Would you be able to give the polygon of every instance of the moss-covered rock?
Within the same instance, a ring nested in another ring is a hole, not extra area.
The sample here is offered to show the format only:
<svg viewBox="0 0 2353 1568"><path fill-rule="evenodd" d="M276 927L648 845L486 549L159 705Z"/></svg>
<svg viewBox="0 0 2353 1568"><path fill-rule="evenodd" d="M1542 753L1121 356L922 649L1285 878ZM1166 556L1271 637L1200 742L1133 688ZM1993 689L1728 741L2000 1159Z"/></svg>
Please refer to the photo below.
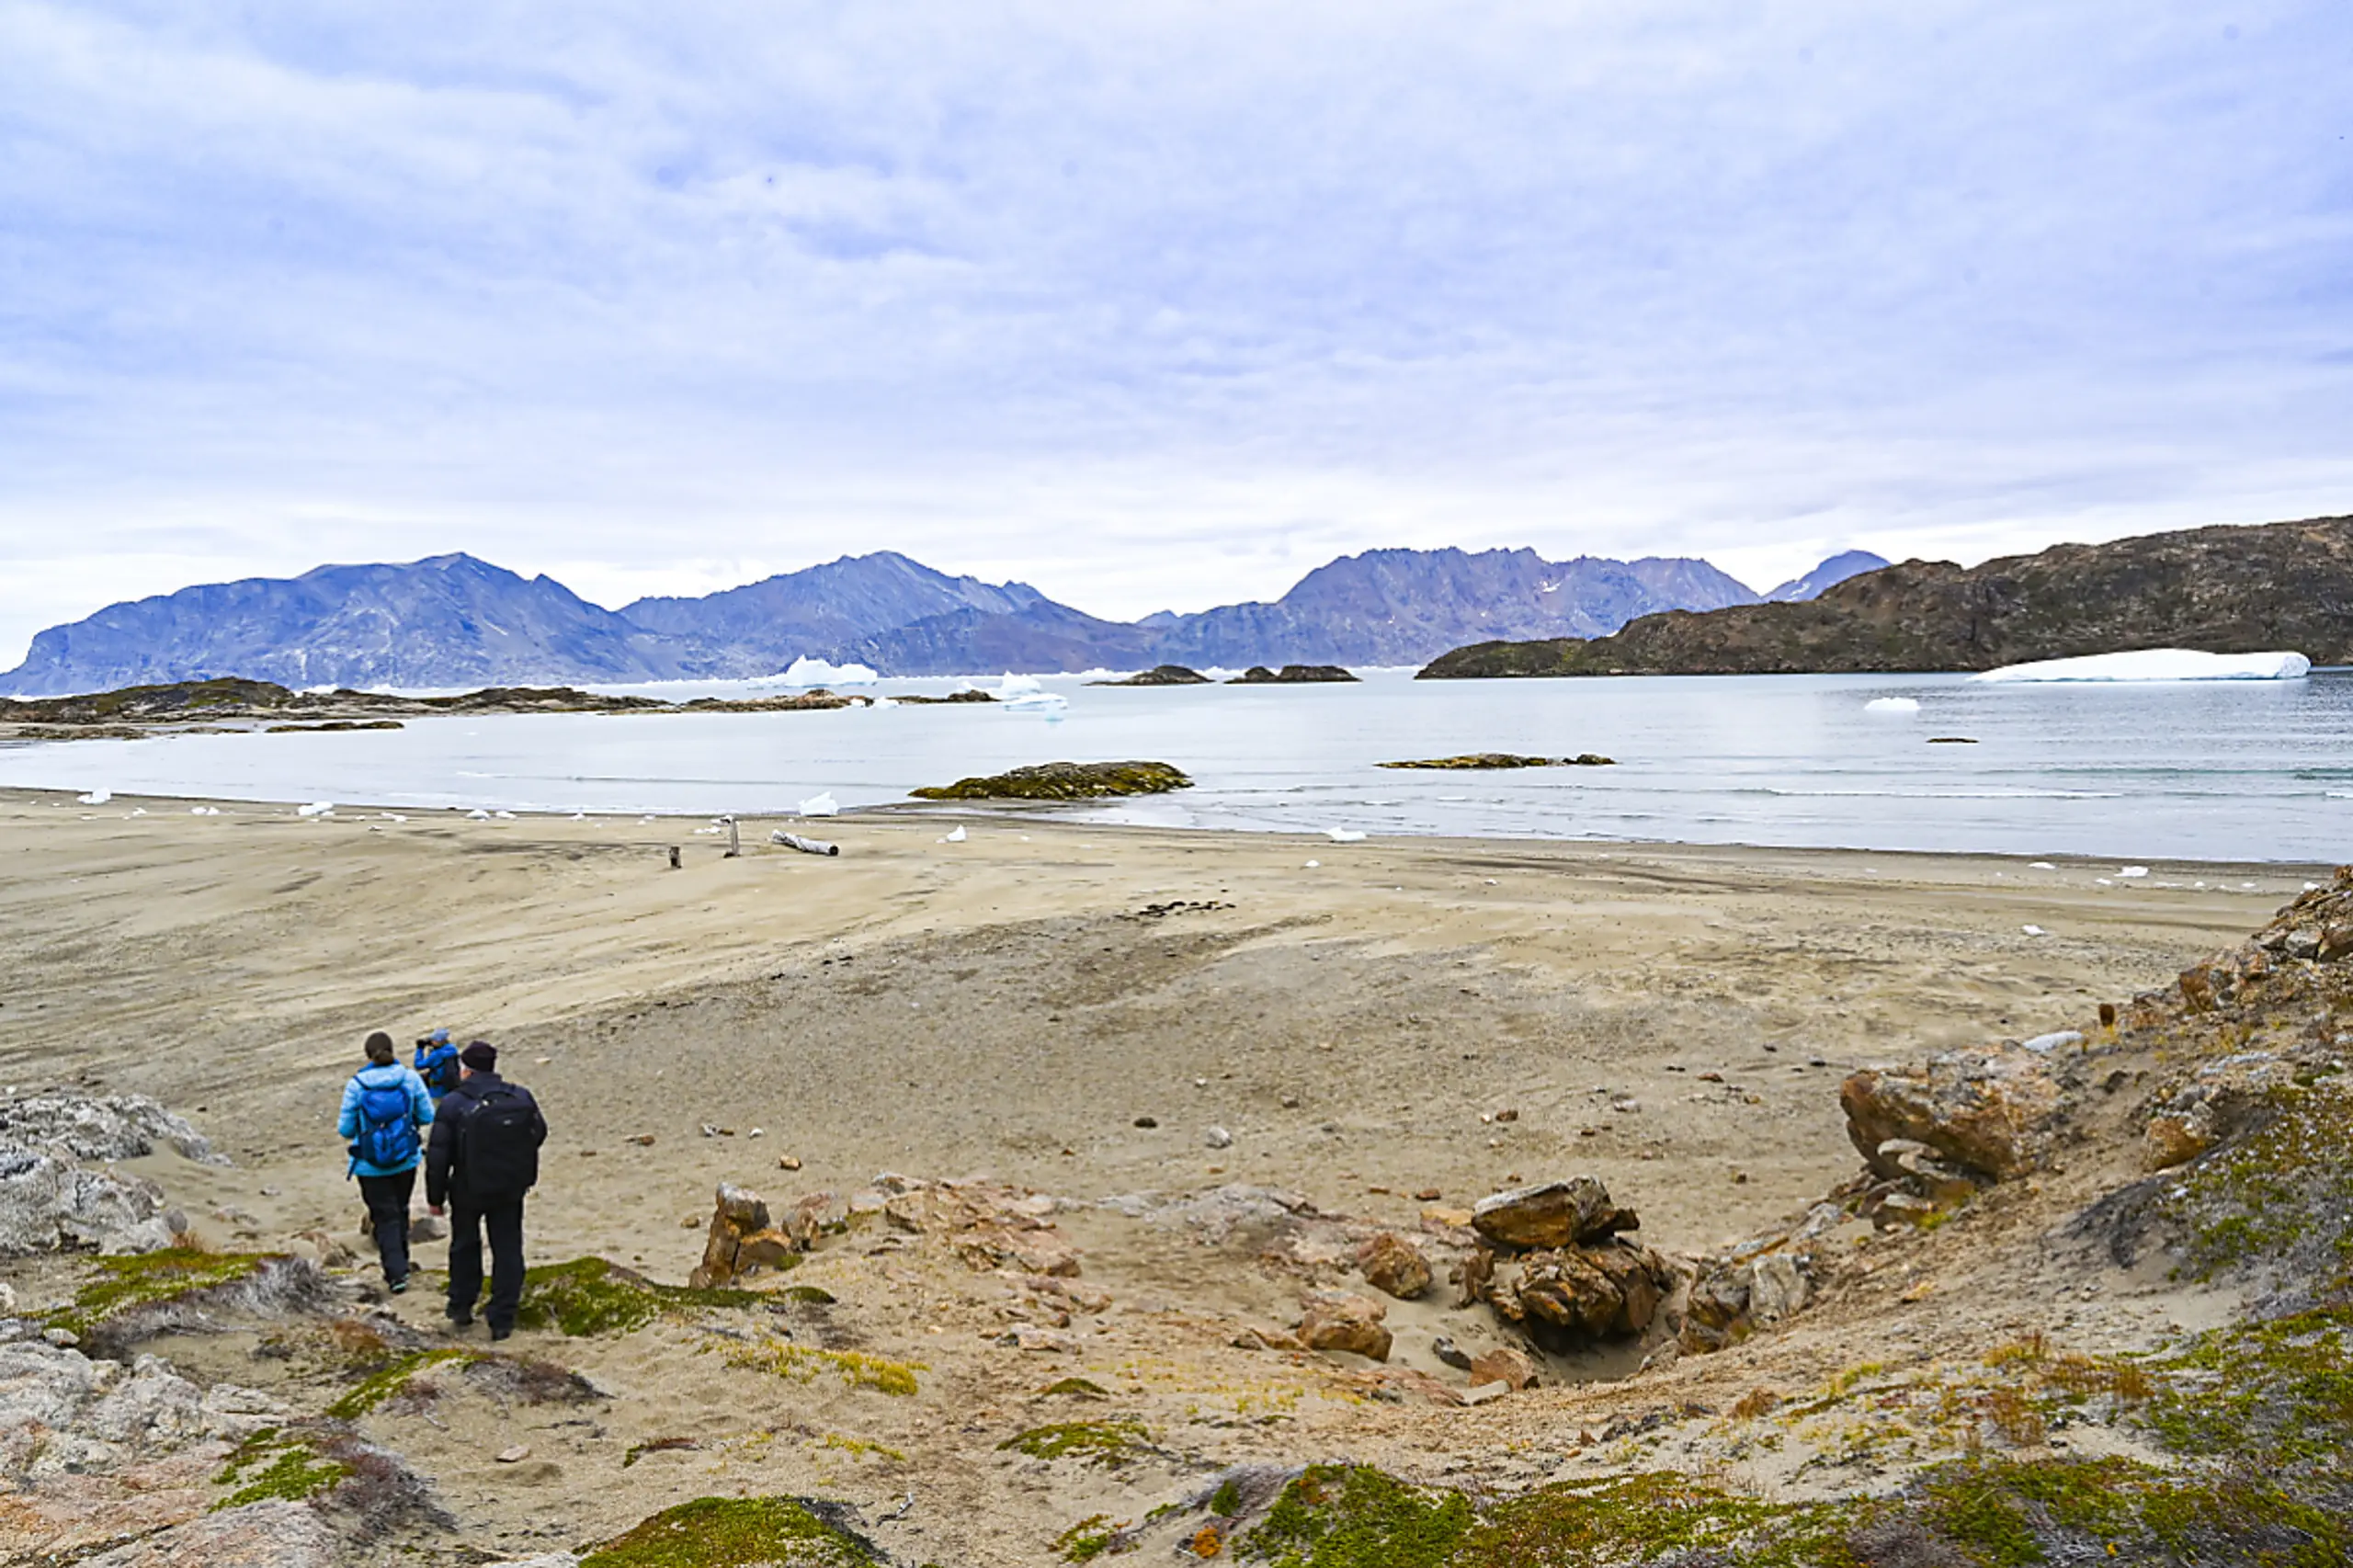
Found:
<svg viewBox="0 0 2353 1568"><path fill-rule="evenodd" d="M304 1436L270 1427L251 1436L233 1450L214 1480L215 1484L235 1488L213 1505L215 1511L267 1501L307 1501L332 1490L349 1477L353 1469L347 1461L323 1451Z"/></svg>
<svg viewBox="0 0 2353 1568"><path fill-rule="evenodd" d="M852 1512L841 1505L790 1497L722 1498L707 1496L664 1510L591 1550L582 1559L578 1568L855 1568L886 1561L875 1547L851 1528Z"/></svg>
<svg viewBox="0 0 2353 1568"><path fill-rule="evenodd" d="M253 1281L269 1266L292 1263L281 1254L215 1253L188 1248L170 1248L150 1253L93 1259L96 1276L78 1290L71 1305L49 1315L46 1324L87 1338L125 1322L142 1310L197 1301L208 1293Z"/></svg>
<svg viewBox="0 0 2353 1568"><path fill-rule="evenodd" d="M1027 1430L999 1444L1000 1451L1014 1451L1040 1460L1075 1459L1099 1468L1119 1468L1152 1451L1151 1437L1142 1424L1125 1419L1101 1422L1049 1424Z"/></svg>
<svg viewBox="0 0 2353 1568"><path fill-rule="evenodd" d="M415 1377L435 1366L451 1362L463 1362L477 1358L476 1353L458 1348L445 1347L411 1352L368 1374L325 1408L327 1416L352 1421L369 1413L404 1389Z"/></svg>
<svg viewBox="0 0 2353 1568"><path fill-rule="evenodd" d="M1071 801L1143 795L1190 788L1192 781L1179 769L1162 762L1128 761L1091 763L1057 762L1017 767L997 775L968 777L950 785L919 788L910 792L915 798L938 801L1005 800Z"/></svg>
<svg viewBox="0 0 2353 1568"><path fill-rule="evenodd" d="M1470 1500L1459 1493L1419 1488L1369 1466L1313 1466L1285 1487L1264 1519L1243 1538L1237 1555L1282 1568L1438 1568L1449 1562L1475 1518Z"/></svg>
<svg viewBox="0 0 2353 1568"><path fill-rule="evenodd" d="M1089 685L1106 687L1154 687L1185 686L1211 684L1209 677L1187 666L1165 663L1148 670L1123 678L1092 681Z"/></svg>
<svg viewBox="0 0 2353 1568"><path fill-rule="evenodd" d="M742 1309L762 1305L767 1298L756 1291L665 1286L604 1258L592 1256L528 1269L517 1323L524 1327L553 1330L574 1337L627 1335L666 1313L709 1309Z"/></svg>

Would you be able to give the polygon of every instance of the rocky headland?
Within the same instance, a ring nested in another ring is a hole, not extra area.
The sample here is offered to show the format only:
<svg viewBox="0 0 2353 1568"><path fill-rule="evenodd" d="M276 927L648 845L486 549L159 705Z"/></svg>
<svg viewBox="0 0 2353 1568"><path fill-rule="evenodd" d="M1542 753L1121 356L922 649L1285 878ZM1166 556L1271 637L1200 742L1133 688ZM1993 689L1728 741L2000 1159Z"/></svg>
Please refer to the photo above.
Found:
<svg viewBox="0 0 2353 1568"><path fill-rule="evenodd" d="M2011 664L2156 647L2184 647L2224 653L2292 648L2322 665L2353 662L2353 517L2245 527L2216 527L2051 550L1969 567L1915 560L1846 578L1809 600L1737 606L1702 612L1673 610L1638 618L1608 637L1474 643L1446 653L1420 671L1428 679L1650 674L1876 673L1986 670Z"/></svg>

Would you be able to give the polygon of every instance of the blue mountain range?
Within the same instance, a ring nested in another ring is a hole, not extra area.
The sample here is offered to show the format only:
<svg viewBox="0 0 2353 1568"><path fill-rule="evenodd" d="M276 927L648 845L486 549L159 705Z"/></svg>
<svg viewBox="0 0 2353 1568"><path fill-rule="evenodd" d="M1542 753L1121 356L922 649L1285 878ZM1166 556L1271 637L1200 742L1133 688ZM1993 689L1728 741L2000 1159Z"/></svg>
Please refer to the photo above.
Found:
<svg viewBox="0 0 2353 1568"><path fill-rule="evenodd" d="M616 611L589 603L547 575L528 578L460 552L399 564L328 565L290 579L247 578L114 605L81 620L40 631L21 666L0 677L0 694L55 695L221 676L267 679L292 687L438 687L767 676L806 655L904 676L1139 668L1163 663L1233 667L1279 664L1410 665L1474 641L1605 636L1640 614L1757 603L1761 596L1700 559L1545 561L1532 551L1376 550L1319 566L1279 599L1120 622L1091 617L1023 585L948 575L892 551L850 557L700 597L644 597ZM1886 562L1853 551L1773 591L1771 598L1809 597L1832 583Z"/></svg>

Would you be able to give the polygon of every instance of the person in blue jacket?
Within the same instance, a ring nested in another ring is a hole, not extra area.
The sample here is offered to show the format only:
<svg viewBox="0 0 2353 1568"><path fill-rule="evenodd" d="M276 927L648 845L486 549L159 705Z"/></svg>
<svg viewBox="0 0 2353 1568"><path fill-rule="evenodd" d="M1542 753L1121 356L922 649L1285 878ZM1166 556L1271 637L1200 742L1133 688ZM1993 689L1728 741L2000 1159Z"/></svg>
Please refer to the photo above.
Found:
<svg viewBox="0 0 2353 1568"><path fill-rule="evenodd" d="M388 1286L394 1294L405 1291L409 1268L408 1242L410 1205L423 1151L423 1132L434 1120L435 1106L417 1073L399 1063L391 1035L379 1030L368 1036L364 1047L368 1062L345 1085L338 1122L338 1134L348 1141L349 1175L358 1180Z"/></svg>

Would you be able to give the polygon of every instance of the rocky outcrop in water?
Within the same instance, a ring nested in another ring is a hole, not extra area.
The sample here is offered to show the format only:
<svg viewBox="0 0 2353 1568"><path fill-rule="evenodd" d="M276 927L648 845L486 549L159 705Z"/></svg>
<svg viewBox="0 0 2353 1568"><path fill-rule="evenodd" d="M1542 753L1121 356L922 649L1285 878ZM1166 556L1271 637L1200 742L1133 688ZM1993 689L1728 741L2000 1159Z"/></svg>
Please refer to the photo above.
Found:
<svg viewBox="0 0 2353 1568"><path fill-rule="evenodd" d="M1359 679L1345 668L1336 665L1285 665L1278 671L1261 665L1255 665L1227 682L1231 686L1354 683Z"/></svg>
<svg viewBox="0 0 2353 1568"><path fill-rule="evenodd" d="M919 788L910 792L915 798L935 801L985 801L999 800L1075 801L1157 793L1191 787L1191 779L1171 765L1154 761L1095 763L1057 762L1015 768L997 775L968 777L947 786Z"/></svg>

